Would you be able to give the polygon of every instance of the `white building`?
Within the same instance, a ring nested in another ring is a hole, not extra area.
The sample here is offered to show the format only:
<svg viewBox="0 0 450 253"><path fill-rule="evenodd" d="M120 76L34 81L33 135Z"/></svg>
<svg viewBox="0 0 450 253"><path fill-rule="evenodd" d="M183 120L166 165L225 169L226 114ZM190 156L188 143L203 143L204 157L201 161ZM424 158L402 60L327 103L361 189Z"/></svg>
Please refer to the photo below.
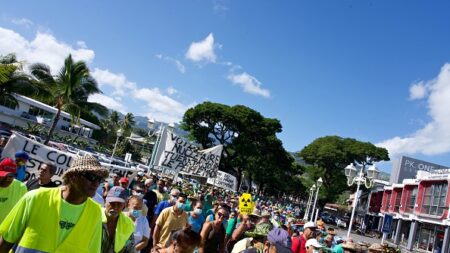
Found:
<svg viewBox="0 0 450 253"><path fill-rule="evenodd" d="M41 124L49 129L51 125L52 120L58 109L33 99L23 96L15 94L14 96L18 102L17 108L10 104L7 104L0 100L0 123L5 123L13 127L15 126L19 126L24 128L27 127L27 123L32 124ZM60 118L56 126L55 131L58 135L75 137L78 136L80 138L90 142L96 142L91 138L92 136L93 130L101 128L93 123L80 119L79 125L71 125L71 115L61 110Z"/></svg>

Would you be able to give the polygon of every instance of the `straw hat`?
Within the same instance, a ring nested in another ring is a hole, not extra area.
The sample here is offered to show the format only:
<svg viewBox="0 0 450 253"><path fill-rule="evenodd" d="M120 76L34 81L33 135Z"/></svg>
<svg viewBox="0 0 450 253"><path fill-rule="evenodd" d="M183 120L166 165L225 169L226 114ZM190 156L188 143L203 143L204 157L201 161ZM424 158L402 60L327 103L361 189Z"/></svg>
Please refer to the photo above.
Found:
<svg viewBox="0 0 450 253"><path fill-rule="evenodd" d="M105 168L101 166L101 165L95 157L88 155L86 155L81 157L77 157L72 163L69 169L64 173L63 177L64 181L67 177L69 175L79 174L85 172L93 173L104 178L107 178L109 174L109 171Z"/></svg>
<svg viewBox="0 0 450 253"><path fill-rule="evenodd" d="M384 248L381 244L375 243L374 243L368 248L369 252L383 252Z"/></svg>
<svg viewBox="0 0 450 253"><path fill-rule="evenodd" d="M256 208L254 208L253 212L248 216L253 216L259 218L261 217L261 212Z"/></svg>

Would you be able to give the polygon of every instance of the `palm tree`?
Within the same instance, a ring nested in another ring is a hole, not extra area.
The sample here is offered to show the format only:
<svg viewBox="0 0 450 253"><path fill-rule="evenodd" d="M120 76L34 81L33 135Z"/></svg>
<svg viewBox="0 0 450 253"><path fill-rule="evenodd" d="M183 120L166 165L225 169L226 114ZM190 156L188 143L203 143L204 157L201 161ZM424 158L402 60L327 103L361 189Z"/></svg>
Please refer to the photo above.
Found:
<svg viewBox="0 0 450 253"><path fill-rule="evenodd" d="M0 56L0 103L5 105L9 104L16 108L18 104L16 98L12 95L16 93L18 94L29 95L38 93L37 87L31 82L30 78L27 74L22 71L22 64L18 62L14 54L9 54L5 56Z"/></svg>
<svg viewBox="0 0 450 253"><path fill-rule="evenodd" d="M71 114L73 124L79 124L80 114L83 111L94 111L101 115L106 115L108 109L100 104L87 101L89 95L101 93L96 81L90 74L89 70L85 62L81 61L74 62L70 54L65 60L64 65L56 76L53 76L50 69L47 65L41 63L37 63L30 66L31 73L47 92L38 95L38 99L55 107L57 111L54 117L46 139L44 143L48 143L60 118L60 113L63 110Z"/></svg>
<svg viewBox="0 0 450 253"><path fill-rule="evenodd" d="M121 121L120 124L121 130L122 128L125 134L126 134L125 136L130 134L135 124L135 122L134 115L131 113L127 113Z"/></svg>

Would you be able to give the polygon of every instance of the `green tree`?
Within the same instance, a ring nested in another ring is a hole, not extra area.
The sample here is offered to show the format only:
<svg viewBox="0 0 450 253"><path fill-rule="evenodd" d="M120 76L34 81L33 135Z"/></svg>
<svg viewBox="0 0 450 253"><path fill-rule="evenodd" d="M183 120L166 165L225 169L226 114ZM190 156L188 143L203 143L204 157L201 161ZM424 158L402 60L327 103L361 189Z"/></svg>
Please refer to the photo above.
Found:
<svg viewBox="0 0 450 253"><path fill-rule="evenodd" d="M74 62L70 54L64 61L64 65L56 76L53 76L50 69L47 65L40 63L32 64L30 68L32 75L46 92L41 93L37 95L38 99L55 107L57 111L54 117L44 144L48 143L60 118L60 113L63 110L71 114L73 124L79 123L80 116L82 112L94 111L101 115L106 115L108 109L101 104L88 102L89 95L101 93L94 78L90 74L89 70L85 62L81 61Z"/></svg>
<svg viewBox="0 0 450 253"><path fill-rule="evenodd" d="M306 166L304 174L302 176L302 182L306 188L310 188L315 181L321 176L324 182L320 190L320 196L322 200L326 202L331 201L336 201L339 195L347 189L346 178L344 174L344 169L348 164L356 162L360 164L365 163L369 157L372 162L385 161L389 161L388 151L384 148L380 148L368 142L363 142L350 138L344 138L337 136L326 136L317 139L301 150L298 155L310 166Z"/></svg>
<svg viewBox="0 0 450 253"><path fill-rule="evenodd" d="M120 126L121 128L124 132L124 136L129 136L135 124L135 122L134 115L131 113L127 113L124 117L120 122Z"/></svg>
<svg viewBox="0 0 450 253"><path fill-rule="evenodd" d="M221 170L228 172L237 176L239 185L244 170L249 175L250 179L262 184L263 187L269 187L280 181L270 180L277 177L286 179L285 171L291 171L291 167L293 163L292 159L282 146L281 142L276 136L282 129L280 122L276 119L265 118L258 112L250 108L241 105L229 106L217 103L205 102L187 110L183 118L182 127L190 133L190 137L197 142L202 145L202 148L209 148L218 144L222 144L224 148L220 166ZM266 172L272 173L267 179L259 176Z"/></svg>
<svg viewBox="0 0 450 253"><path fill-rule="evenodd" d="M0 56L0 104L9 104L17 108L18 103L14 95L15 94L29 95L37 93L38 91L37 87L31 82L30 78L26 73L22 71L22 64L18 62L14 54L10 54L5 56Z"/></svg>

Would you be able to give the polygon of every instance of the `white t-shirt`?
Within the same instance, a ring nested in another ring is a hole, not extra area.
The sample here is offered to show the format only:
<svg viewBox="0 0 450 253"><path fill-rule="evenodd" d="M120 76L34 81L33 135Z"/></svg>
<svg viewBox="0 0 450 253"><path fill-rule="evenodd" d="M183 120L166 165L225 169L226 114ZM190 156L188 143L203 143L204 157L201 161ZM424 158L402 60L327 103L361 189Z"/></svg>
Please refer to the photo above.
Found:
<svg viewBox="0 0 450 253"><path fill-rule="evenodd" d="M135 225L134 237L135 239L135 244L137 244L142 241L143 237L151 238L150 237L150 229L148 221L146 217L144 216L140 216L140 217L136 219L134 223Z"/></svg>

